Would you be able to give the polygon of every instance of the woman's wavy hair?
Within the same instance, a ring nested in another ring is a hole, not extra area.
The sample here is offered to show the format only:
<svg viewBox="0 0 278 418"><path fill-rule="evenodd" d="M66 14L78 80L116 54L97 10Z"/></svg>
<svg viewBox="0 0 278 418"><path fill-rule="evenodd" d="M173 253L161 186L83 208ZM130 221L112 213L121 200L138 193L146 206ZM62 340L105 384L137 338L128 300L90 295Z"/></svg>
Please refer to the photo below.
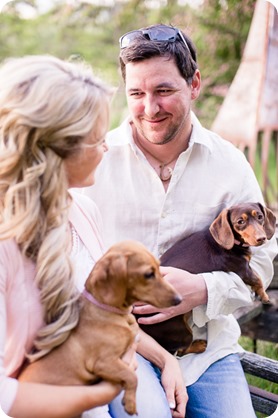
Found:
<svg viewBox="0 0 278 418"><path fill-rule="evenodd" d="M68 219L68 211L71 203L63 160L81 150L83 141L95 126L101 113L107 112L112 92L104 83L94 76L91 68L80 62L67 62L51 56L42 55L9 59L0 68L0 240L15 239L23 255L36 263L36 284L39 288L45 323L38 333L34 343L35 353L30 355L31 360L39 358L64 341L77 323L79 317L78 294L73 279L73 272L70 260L70 247L71 237Z"/></svg>

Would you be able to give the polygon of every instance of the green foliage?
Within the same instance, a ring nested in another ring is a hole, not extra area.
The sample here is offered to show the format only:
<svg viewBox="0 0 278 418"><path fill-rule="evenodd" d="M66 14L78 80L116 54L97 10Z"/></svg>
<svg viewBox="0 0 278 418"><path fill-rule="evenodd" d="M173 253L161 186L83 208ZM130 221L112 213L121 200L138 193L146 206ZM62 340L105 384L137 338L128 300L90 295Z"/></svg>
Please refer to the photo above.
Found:
<svg viewBox="0 0 278 418"><path fill-rule="evenodd" d="M65 59L72 55L79 55L91 64L106 79L114 84L118 84L119 80L118 68L118 38L127 31L159 22L179 26L189 34L197 45L200 67L203 79L203 93L196 106L196 110L203 123L209 127L214 118L223 99L225 89L232 80L239 63L247 35L254 6L254 0L206 0L201 8L192 8L188 5L179 5L178 0L169 0L161 3L160 7L152 7L150 1L134 0L123 2L116 2L111 6L100 6L77 0L70 5L64 0L56 0L51 10L32 19L23 19L20 15L16 6L20 3L27 3L36 7L36 1L14 1L5 6L4 12L0 14L0 61L8 56L21 56L27 54L50 53Z"/></svg>

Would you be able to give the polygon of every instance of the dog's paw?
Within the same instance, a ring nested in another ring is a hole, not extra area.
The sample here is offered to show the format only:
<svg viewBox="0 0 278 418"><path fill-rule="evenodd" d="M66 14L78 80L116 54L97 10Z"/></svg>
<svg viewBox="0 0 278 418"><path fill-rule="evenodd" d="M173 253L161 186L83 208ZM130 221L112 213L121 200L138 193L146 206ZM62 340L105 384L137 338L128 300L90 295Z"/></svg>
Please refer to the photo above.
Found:
<svg viewBox="0 0 278 418"><path fill-rule="evenodd" d="M126 399L125 395L122 400L122 403L126 412L130 415L138 415L136 407L136 402L130 399Z"/></svg>

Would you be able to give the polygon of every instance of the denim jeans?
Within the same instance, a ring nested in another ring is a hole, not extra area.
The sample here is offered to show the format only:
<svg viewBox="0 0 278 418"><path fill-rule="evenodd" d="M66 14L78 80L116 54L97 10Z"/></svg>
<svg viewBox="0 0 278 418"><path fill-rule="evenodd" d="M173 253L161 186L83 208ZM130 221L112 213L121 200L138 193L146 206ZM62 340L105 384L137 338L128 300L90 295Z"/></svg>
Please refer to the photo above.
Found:
<svg viewBox="0 0 278 418"><path fill-rule="evenodd" d="M189 398L186 411L186 418L256 418L252 405L247 383L244 375L238 355L231 354L211 365L201 377L193 384L187 387ZM151 365L149 362L140 356L138 356L138 370L137 368L138 379L137 400L138 418L172 418L171 412L159 379L159 370ZM121 403L122 393L109 406L109 411L112 418L130 418L131 416L125 413Z"/></svg>
<svg viewBox="0 0 278 418"><path fill-rule="evenodd" d="M250 394L243 370L238 355L233 354L227 356L211 365L196 383L187 387L189 399L186 411L186 418L257 418L252 406Z"/></svg>

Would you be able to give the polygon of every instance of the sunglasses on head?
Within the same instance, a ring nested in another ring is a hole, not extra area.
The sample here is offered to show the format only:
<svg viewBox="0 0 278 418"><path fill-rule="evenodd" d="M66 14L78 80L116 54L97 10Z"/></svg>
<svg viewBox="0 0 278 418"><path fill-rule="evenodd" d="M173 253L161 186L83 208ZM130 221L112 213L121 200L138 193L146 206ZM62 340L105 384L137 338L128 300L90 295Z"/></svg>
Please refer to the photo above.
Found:
<svg viewBox="0 0 278 418"><path fill-rule="evenodd" d="M128 32L122 36L119 40L121 50L128 47L132 41L140 35L142 35L147 39L151 41L164 42L175 42L178 36L182 40L191 56L191 53L187 43L181 31L174 27L161 25L154 27L145 29L141 29Z"/></svg>

